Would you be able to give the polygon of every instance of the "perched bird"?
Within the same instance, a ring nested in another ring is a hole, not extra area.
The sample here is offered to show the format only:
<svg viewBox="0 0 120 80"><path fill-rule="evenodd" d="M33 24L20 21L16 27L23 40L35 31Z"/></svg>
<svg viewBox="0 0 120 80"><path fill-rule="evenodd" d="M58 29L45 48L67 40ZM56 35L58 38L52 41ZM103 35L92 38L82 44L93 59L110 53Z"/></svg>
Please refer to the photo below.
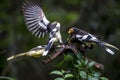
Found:
<svg viewBox="0 0 120 80"><path fill-rule="evenodd" d="M48 20L47 19L43 11L40 6L40 5L37 0L27 0L23 5L23 12L25 19L25 23L27 27L28 30L33 34L38 37L42 37L40 36L44 37L45 33L47 33L48 31L49 35L49 40L48 45L47 45L43 54L43 56L46 56L49 51L49 50L52 46L54 42L59 41L62 45L63 43L60 32L60 23L56 21L52 22L52 23Z"/></svg>
<svg viewBox="0 0 120 80"><path fill-rule="evenodd" d="M109 48L115 48L113 49L120 50L118 48L112 45L98 39L96 36L89 33L85 31L81 30L78 28L72 27L74 28L70 28L68 32L69 35L70 33L70 38L71 40L75 40L81 43L83 43L89 46L96 44L102 47L103 48L109 53L113 55L115 53Z"/></svg>

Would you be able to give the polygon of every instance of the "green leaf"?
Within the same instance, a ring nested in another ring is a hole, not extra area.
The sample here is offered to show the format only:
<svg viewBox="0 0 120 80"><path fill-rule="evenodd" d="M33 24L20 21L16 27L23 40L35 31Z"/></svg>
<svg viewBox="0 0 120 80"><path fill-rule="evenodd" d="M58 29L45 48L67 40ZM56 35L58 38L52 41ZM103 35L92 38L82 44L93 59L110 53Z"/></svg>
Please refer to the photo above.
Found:
<svg viewBox="0 0 120 80"><path fill-rule="evenodd" d="M53 71L49 74L54 74L63 76L63 73L60 71L56 70L54 71Z"/></svg>
<svg viewBox="0 0 120 80"><path fill-rule="evenodd" d="M87 79L89 80L99 80L99 79L92 77L90 78Z"/></svg>
<svg viewBox="0 0 120 80"><path fill-rule="evenodd" d="M82 78L86 79L87 77L87 76L86 72L82 71L79 72L81 73L79 73L81 77Z"/></svg>
<svg viewBox="0 0 120 80"><path fill-rule="evenodd" d="M79 68L79 65L75 65L74 63L74 67Z"/></svg>
<svg viewBox="0 0 120 80"><path fill-rule="evenodd" d="M81 64L80 60L77 60L78 65L81 66Z"/></svg>
<svg viewBox="0 0 120 80"><path fill-rule="evenodd" d="M77 58L80 60L82 57L82 56L80 52L77 54Z"/></svg>
<svg viewBox="0 0 120 80"><path fill-rule="evenodd" d="M67 74L66 73L65 78L75 77L71 74Z"/></svg>
<svg viewBox="0 0 120 80"><path fill-rule="evenodd" d="M95 62L93 61L89 63L88 62L87 68L89 68L93 67L93 66Z"/></svg>
<svg viewBox="0 0 120 80"><path fill-rule="evenodd" d="M67 60L73 60L74 58L69 54L65 55L64 54L64 59Z"/></svg>
<svg viewBox="0 0 120 80"><path fill-rule="evenodd" d="M66 80L63 78L57 78L54 80Z"/></svg>
<svg viewBox="0 0 120 80"><path fill-rule="evenodd" d="M100 77L100 80L110 80L108 78L104 77Z"/></svg>
<svg viewBox="0 0 120 80"><path fill-rule="evenodd" d="M100 80L97 78L92 76L88 76L88 80Z"/></svg>
<svg viewBox="0 0 120 80"><path fill-rule="evenodd" d="M62 73L65 73L67 71L61 70Z"/></svg>
<svg viewBox="0 0 120 80"><path fill-rule="evenodd" d="M82 67L86 66L85 63L86 62L82 59L79 61L81 62L81 66L84 66Z"/></svg>
<svg viewBox="0 0 120 80"><path fill-rule="evenodd" d="M88 63L88 60L85 60L85 65L89 64Z"/></svg>
<svg viewBox="0 0 120 80"><path fill-rule="evenodd" d="M94 74L94 77L98 77L97 78L101 76L102 75L98 72L94 72L93 76Z"/></svg>

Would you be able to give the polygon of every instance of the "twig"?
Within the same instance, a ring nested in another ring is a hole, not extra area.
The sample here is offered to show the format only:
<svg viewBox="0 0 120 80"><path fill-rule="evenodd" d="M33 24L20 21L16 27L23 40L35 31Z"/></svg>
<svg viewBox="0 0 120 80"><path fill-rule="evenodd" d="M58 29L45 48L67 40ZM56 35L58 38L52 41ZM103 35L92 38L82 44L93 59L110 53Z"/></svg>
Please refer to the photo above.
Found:
<svg viewBox="0 0 120 80"><path fill-rule="evenodd" d="M76 56L77 52L77 49L75 49L75 46L69 45L63 45L65 46L61 48L55 53L51 56L45 60L43 60L43 63L46 64L50 62L54 59L58 57L58 56L62 54L66 51L71 50Z"/></svg>
<svg viewBox="0 0 120 80"><path fill-rule="evenodd" d="M77 48L75 46L71 45L65 45L65 47L60 48L58 51L48 58L44 60L43 61L44 64L46 64L50 62L56 58L60 55L64 53L66 50L67 52L71 50L76 56L77 52ZM93 61L96 63L94 63L94 67L99 69L102 70L104 69L104 65L101 64L96 62L97 61ZM92 60L86 57L84 58L90 62L94 60Z"/></svg>
<svg viewBox="0 0 120 80"><path fill-rule="evenodd" d="M94 67L101 70L104 70L104 65L101 64L95 61L94 60L95 64L94 62ZM90 62L94 61L86 57L85 59L89 61Z"/></svg>

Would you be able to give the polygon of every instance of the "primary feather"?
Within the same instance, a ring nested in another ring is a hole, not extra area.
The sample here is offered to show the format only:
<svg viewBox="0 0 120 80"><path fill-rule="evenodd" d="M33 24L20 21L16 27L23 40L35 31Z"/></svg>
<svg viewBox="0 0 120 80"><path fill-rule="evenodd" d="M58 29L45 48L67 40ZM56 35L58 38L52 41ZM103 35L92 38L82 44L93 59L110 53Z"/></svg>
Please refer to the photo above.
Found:
<svg viewBox="0 0 120 80"><path fill-rule="evenodd" d="M33 34L38 37L39 37L43 36L44 38L44 35L47 31L48 24L51 22L47 20L43 11L39 5L39 3L37 1L29 0L27 1L23 4L23 12L25 19L25 23L27 26L28 30L32 32L32 34Z"/></svg>

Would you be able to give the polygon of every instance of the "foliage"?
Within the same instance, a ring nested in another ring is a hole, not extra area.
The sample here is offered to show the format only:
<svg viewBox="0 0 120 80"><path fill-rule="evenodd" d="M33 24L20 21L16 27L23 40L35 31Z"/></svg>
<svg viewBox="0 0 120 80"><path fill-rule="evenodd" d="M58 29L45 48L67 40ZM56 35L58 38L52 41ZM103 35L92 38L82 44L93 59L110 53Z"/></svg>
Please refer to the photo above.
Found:
<svg viewBox="0 0 120 80"><path fill-rule="evenodd" d="M54 79L57 80L67 80L69 78L75 77L69 72L71 71L67 71L61 70L62 71L56 70L53 71L49 74L55 74L61 76L61 77Z"/></svg>
<svg viewBox="0 0 120 80"><path fill-rule="evenodd" d="M0 80L15 80L15 79L8 77L0 76Z"/></svg>
<svg viewBox="0 0 120 80"><path fill-rule="evenodd" d="M102 77L101 73L99 72L101 71L96 70L94 67L94 61L89 62L88 60L85 60L83 56L82 57L80 53L78 53L76 58L74 55L74 57L70 54L64 55L64 59L60 62L57 64L57 67L61 70L55 70L50 73L51 74L55 74L60 76L62 76L54 79L56 80L109 80L105 77Z"/></svg>

